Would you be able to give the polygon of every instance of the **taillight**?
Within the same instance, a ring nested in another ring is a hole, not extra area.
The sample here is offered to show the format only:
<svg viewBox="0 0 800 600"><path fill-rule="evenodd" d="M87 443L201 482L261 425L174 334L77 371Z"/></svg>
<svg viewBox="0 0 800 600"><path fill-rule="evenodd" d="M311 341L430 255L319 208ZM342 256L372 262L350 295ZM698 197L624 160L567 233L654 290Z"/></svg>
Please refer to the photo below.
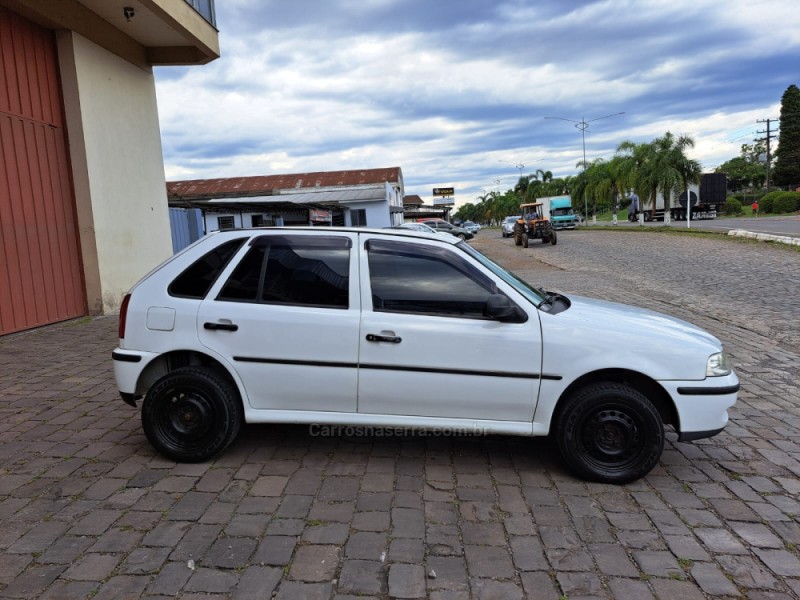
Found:
<svg viewBox="0 0 800 600"><path fill-rule="evenodd" d="M126 322L128 307L131 296L130 292L124 296L120 309L119 320L119 338L124 340L125 334Z"/></svg>

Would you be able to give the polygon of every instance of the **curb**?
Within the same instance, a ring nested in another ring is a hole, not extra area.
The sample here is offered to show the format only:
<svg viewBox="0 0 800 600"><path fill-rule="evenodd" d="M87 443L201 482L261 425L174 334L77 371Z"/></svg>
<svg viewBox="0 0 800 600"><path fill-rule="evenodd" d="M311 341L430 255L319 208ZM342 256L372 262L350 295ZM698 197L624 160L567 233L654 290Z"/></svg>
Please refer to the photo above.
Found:
<svg viewBox="0 0 800 600"><path fill-rule="evenodd" d="M787 236L783 236L761 233L757 233L739 229L737 229L728 231L728 236L741 237L760 241L781 243L791 245L800 246L800 238L795 238Z"/></svg>

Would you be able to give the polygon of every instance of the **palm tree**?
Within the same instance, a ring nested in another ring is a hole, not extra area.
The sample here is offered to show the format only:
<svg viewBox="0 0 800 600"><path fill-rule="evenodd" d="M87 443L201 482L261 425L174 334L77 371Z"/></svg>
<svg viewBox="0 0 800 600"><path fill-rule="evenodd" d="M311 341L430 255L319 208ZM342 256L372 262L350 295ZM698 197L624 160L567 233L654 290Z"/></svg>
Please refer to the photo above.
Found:
<svg viewBox="0 0 800 600"><path fill-rule="evenodd" d="M633 190L641 200L642 207L649 204L654 212L655 202L658 186L651 176L651 168L653 161L654 147L652 143L635 143L631 141L624 141L618 146L617 153L621 153L622 161L620 167L620 176L622 184L624 190Z"/></svg>
<svg viewBox="0 0 800 600"><path fill-rule="evenodd" d="M685 154L686 149L694 146L694 140L688 136L675 137L668 131L664 136L653 141L654 151L653 171L651 175L664 195L665 222L671 207L671 197L673 193L680 193L681 185L686 188L688 198L688 182L699 180L700 167L698 162L688 159Z"/></svg>

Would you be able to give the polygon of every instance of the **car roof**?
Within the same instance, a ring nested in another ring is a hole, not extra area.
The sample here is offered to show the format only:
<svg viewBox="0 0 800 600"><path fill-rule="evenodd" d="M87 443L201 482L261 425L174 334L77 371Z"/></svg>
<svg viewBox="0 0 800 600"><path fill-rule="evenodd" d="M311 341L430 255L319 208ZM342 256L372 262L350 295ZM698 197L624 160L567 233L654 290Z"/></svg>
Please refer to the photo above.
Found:
<svg viewBox="0 0 800 600"><path fill-rule="evenodd" d="M460 239L453 235L451 240L439 233L432 233L409 229L399 228L395 229L351 227L340 226L328 227L288 226L289 227L264 227L227 229L210 233L209 236L216 235L250 233L267 233L281 231L290 231L308 233L315 235L326 235L332 232L351 233L364 233L396 237L417 238L433 240L453 244L460 243Z"/></svg>

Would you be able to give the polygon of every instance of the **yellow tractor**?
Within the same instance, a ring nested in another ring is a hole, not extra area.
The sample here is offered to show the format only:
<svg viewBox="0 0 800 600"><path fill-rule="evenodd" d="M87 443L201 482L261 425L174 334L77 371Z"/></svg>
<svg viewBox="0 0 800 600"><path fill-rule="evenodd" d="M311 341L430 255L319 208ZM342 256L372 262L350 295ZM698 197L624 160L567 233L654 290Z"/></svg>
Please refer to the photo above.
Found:
<svg viewBox="0 0 800 600"><path fill-rule="evenodd" d="M520 204L521 217L516 223L514 229L514 238L516 246L528 247L530 239L541 239L544 244L550 243L552 245L557 244L557 235L548 218L544 217L544 205L541 203Z"/></svg>

